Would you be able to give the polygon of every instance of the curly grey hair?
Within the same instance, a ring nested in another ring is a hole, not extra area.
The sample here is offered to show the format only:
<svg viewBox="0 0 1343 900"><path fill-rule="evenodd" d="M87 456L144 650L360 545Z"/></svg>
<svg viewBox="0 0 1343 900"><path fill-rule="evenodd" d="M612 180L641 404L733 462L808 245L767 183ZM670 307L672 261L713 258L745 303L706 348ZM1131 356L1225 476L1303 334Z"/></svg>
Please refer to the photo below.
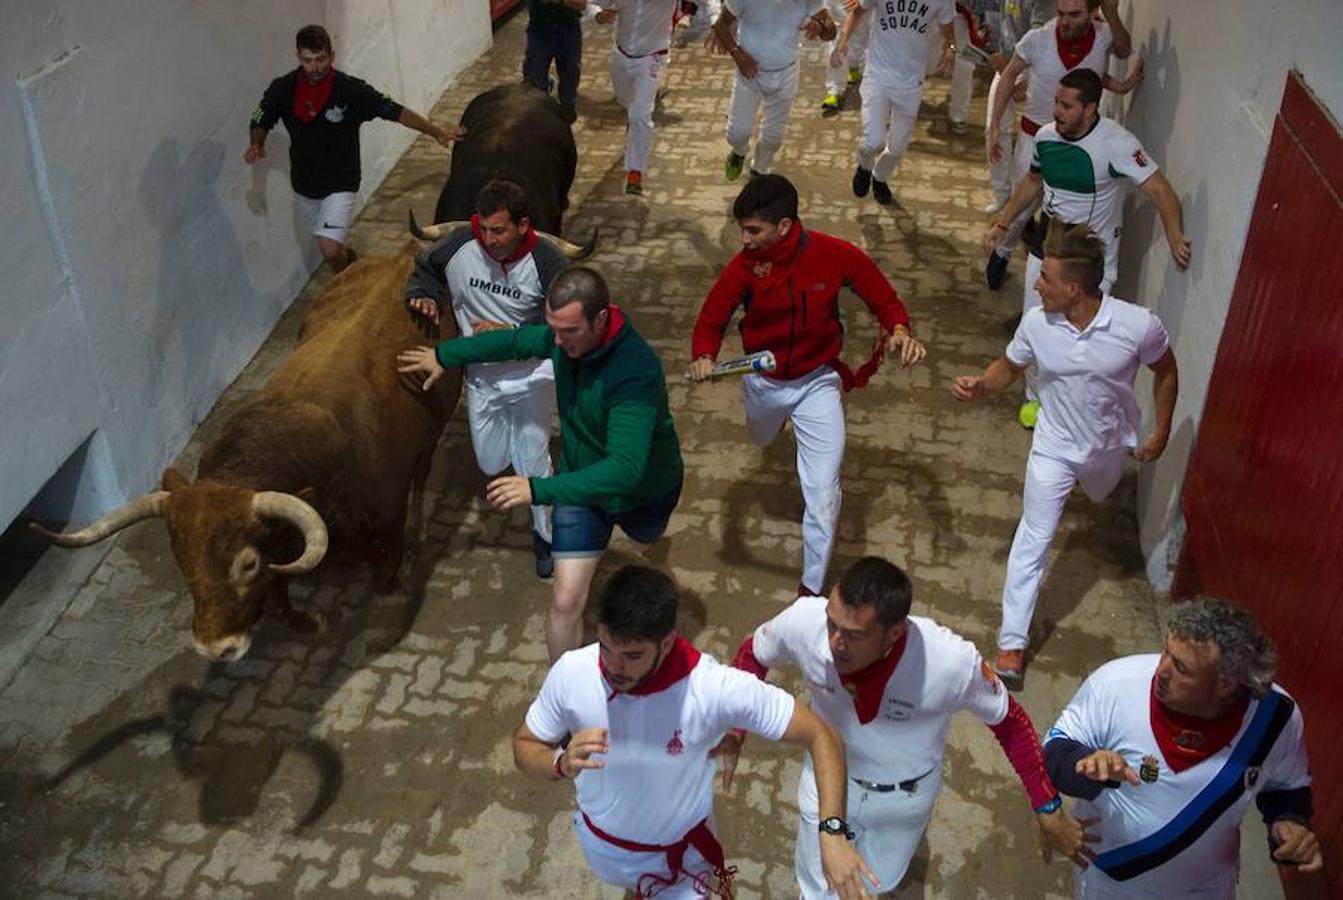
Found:
<svg viewBox="0 0 1343 900"><path fill-rule="evenodd" d="M1254 698L1261 698L1269 691L1277 668L1277 655L1269 638L1262 632L1251 614L1222 600L1204 597L1177 604L1169 623L1169 631L1189 641L1200 643L1211 642L1220 648L1220 674L1246 687Z"/></svg>

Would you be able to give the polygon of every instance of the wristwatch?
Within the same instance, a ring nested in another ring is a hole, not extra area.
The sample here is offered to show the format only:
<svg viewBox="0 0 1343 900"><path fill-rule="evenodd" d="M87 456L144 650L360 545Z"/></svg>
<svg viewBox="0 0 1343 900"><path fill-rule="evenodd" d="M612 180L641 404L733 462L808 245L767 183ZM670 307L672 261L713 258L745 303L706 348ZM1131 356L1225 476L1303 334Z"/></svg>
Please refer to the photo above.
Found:
<svg viewBox="0 0 1343 900"><path fill-rule="evenodd" d="M819 821L818 828L820 833L842 836L851 841L855 839L856 835L847 825L844 819L838 816L832 816Z"/></svg>

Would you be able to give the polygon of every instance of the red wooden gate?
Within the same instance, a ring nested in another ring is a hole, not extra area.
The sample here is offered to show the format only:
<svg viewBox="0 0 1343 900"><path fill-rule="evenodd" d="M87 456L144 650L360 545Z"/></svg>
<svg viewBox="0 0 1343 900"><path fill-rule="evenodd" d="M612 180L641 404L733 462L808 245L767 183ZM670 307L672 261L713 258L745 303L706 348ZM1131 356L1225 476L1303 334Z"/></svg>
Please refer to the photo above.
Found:
<svg viewBox="0 0 1343 900"><path fill-rule="evenodd" d="M1295 73L1291 73L1276 122L1182 497L1188 532L1172 592L1178 598L1199 591L1230 599L1252 610L1274 640L1281 659L1279 681L1298 699L1305 715L1316 803L1314 824L1325 844L1326 878L1288 878L1289 895L1343 897L1343 621L1343 201L1343 140L1338 127Z"/></svg>

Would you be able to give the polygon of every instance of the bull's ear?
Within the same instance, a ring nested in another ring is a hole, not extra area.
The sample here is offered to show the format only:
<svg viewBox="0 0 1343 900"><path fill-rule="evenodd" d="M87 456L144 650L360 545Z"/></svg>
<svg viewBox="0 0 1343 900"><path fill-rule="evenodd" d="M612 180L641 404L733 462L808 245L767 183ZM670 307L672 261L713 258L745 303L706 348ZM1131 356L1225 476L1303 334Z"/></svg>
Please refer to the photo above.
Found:
<svg viewBox="0 0 1343 900"><path fill-rule="evenodd" d="M190 485L190 480L175 467L169 467L164 472L161 479L161 487L170 492Z"/></svg>

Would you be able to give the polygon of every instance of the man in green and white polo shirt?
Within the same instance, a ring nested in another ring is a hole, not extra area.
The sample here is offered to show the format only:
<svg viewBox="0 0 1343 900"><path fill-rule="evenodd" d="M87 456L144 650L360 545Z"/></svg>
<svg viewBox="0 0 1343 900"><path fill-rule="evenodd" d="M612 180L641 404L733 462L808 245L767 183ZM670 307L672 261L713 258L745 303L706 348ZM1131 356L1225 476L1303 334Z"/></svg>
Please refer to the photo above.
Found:
<svg viewBox="0 0 1343 900"><path fill-rule="evenodd" d="M1101 289L1107 292L1116 280L1118 247L1122 226L1125 178L1137 185L1157 207L1174 262L1180 271L1188 267L1192 247L1183 230L1181 204L1170 184L1144 150L1135 136L1111 119L1098 115L1102 78L1090 69L1075 69L1061 78L1055 97L1054 122L1038 130L1030 172L1018 181L1010 198L984 237L986 251L994 251L1014 217L1044 192L1038 234L1043 237L1052 219L1067 225L1087 224L1105 244L1105 274ZM1038 241L1029 254L1023 294L1023 314L1041 303L1037 286L1043 257ZM1027 402L1020 411L1023 426L1032 427L1039 406L1032 383L1027 379Z"/></svg>

